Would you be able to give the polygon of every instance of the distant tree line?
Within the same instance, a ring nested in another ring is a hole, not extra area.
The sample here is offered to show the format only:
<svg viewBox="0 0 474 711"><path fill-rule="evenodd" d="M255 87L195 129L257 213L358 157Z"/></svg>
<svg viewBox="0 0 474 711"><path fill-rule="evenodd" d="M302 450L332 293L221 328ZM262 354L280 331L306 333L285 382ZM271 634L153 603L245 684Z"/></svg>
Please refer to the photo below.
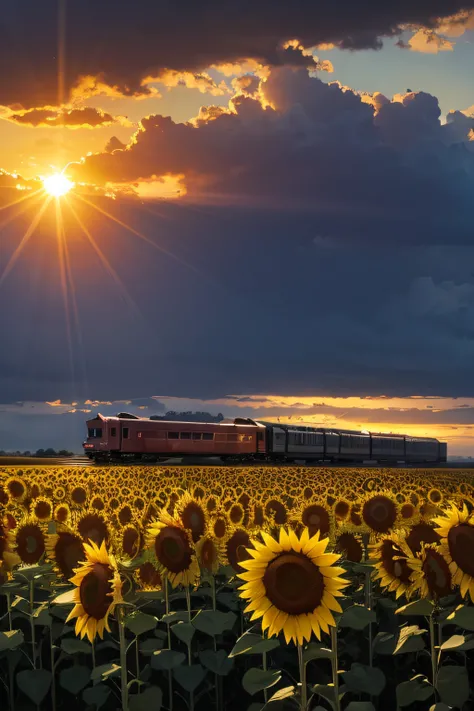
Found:
<svg viewBox="0 0 474 711"><path fill-rule="evenodd" d="M71 451L64 449L57 451L52 448L45 449L41 448L34 452L27 450L22 452L18 450L14 452L8 452L0 449L0 456L7 456L30 457L69 457L73 455Z"/></svg>

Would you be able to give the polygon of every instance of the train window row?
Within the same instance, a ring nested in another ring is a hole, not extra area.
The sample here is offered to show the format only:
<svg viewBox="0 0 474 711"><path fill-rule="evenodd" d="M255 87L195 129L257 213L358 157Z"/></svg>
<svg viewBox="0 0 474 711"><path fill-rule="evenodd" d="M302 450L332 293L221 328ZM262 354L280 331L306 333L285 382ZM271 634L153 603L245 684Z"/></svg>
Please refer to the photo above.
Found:
<svg viewBox="0 0 474 711"><path fill-rule="evenodd" d="M168 432L167 435L168 439L180 439L207 440L209 441L214 439L214 433L210 433L204 432L205 433L195 432Z"/></svg>
<svg viewBox="0 0 474 711"><path fill-rule="evenodd" d="M101 438L102 436L102 428L89 428L88 431L88 438Z"/></svg>

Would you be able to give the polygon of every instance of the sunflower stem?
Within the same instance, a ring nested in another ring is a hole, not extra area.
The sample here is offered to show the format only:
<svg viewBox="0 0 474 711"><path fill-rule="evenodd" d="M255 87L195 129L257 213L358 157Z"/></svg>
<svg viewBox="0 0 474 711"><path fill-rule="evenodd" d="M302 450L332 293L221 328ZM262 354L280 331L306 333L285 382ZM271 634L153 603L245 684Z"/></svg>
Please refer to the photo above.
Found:
<svg viewBox="0 0 474 711"><path fill-rule="evenodd" d="M135 646L136 668L136 677L138 681L140 674L139 653L139 640L137 635L135 638ZM140 692L140 684L138 684L138 695Z"/></svg>
<svg viewBox="0 0 474 711"><path fill-rule="evenodd" d="M56 711L56 688L55 671L54 648L52 625L51 623L49 627L50 637L50 658L52 678L51 685L52 709L52 711Z"/></svg>
<svg viewBox="0 0 474 711"><path fill-rule="evenodd" d="M432 684L434 688L436 694L437 680L437 658L435 649L436 645L435 614L435 610L430 614L429 619L430 643L430 650L432 670Z"/></svg>
<svg viewBox="0 0 474 711"><path fill-rule="evenodd" d="M91 644L92 660L93 669L95 669L96 665L95 650L95 645L94 640Z"/></svg>
<svg viewBox="0 0 474 711"><path fill-rule="evenodd" d="M331 660L332 673L334 690L334 711L340 711L339 687L338 670L338 659L337 636L337 626L331 626L330 630L332 655Z"/></svg>
<svg viewBox="0 0 474 711"><path fill-rule="evenodd" d="M126 644L124 616L125 618L125 610L123 604L118 607L118 616L120 653L121 679L121 691L122 711L128 711L128 698L127 675Z"/></svg>
<svg viewBox="0 0 474 711"><path fill-rule="evenodd" d="M170 611L169 594L168 579L166 575L163 578L163 583L165 602L165 614L168 615ZM168 694L169 698L168 703L170 711L174 710L173 709L173 689L172 672L170 669L168 672ZM171 649L171 634L170 625L171 624L167 623L168 649Z"/></svg>
<svg viewBox="0 0 474 711"><path fill-rule="evenodd" d="M372 610L372 585L371 572L366 573L365 598L365 606L368 610ZM370 622L368 626L369 657L369 666L372 667L373 665L373 659L372 628L372 623Z"/></svg>
<svg viewBox="0 0 474 711"><path fill-rule="evenodd" d="M212 603L212 607L213 611L216 611L217 607L216 592L216 584L215 577L212 573L211 576L211 585Z"/></svg>
<svg viewBox="0 0 474 711"><path fill-rule="evenodd" d="M32 660L33 668L36 669L36 651L35 647L36 643L35 634L35 628L33 615L34 609L34 582L32 578L29 582L29 613L31 633L32 655Z"/></svg>
<svg viewBox="0 0 474 711"><path fill-rule="evenodd" d="M185 592L186 596L186 601L188 616L188 622L191 623L192 616L191 607L190 586L186 586ZM192 663L192 658L191 641L187 643L188 651L188 664L191 665Z"/></svg>
<svg viewBox="0 0 474 711"><path fill-rule="evenodd" d="M9 630L12 631L12 622L11 601L11 593L8 592L6 595L7 601L8 620L9 622Z"/></svg>
<svg viewBox="0 0 474 711"><path fill-rule="evenodd" d="M299 672L300 676L301 688L301 702L300 707L301 711L306 711L308 702L307 697L306 669L303 657L303 647L299 642L297 646L298 652ZM266 669L266 665L265 663L264 669ZM265 698L265 703L267 700Z"/></svg>
<svg viewBox="0 0 474 711"><path fill-rule="evenodd" d="M267 672L267 653L264 651L262 654L262 660L263 670ZM266 687L264 690L264 697L265 705L268 701L268 690ZM300 674L301 672L301 666L300 668Z"/></svg>

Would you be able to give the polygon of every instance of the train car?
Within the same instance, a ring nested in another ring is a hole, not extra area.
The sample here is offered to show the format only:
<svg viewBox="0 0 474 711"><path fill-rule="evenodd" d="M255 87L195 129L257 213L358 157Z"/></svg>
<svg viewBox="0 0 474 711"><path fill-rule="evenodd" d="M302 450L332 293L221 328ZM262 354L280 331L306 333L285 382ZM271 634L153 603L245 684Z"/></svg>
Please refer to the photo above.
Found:
<svg viewBox="0 0 474 711"><path fill-rule="evenodd" d="M447 444L432 438L420 438L402 435L362 432L351 430L298 426L241 418L227 419L217 423L181 422L139 417L126 413L120 413L114 417L104 417L100 414L87 422L88 435L83 445L86 456L95 461L160 461L175 457L218 457L224 461L326 462L362 463L368 461L399 463L438 463L447 461Z"/></svg>
<svg viewBox="0 0 474 711"><path fill-rule="evenodd" d="M265 427L248 418L237 418L225 420L219 423L181 422L142 418L126 413L120 413L115 417L104 417L99 413L95 418L87 422L88 435L83 445L85 453L89 458L98 461L140 460L145 461L158 461L174 457L218 457L224 460L236 459L244 461L265 455Z"/></svg>

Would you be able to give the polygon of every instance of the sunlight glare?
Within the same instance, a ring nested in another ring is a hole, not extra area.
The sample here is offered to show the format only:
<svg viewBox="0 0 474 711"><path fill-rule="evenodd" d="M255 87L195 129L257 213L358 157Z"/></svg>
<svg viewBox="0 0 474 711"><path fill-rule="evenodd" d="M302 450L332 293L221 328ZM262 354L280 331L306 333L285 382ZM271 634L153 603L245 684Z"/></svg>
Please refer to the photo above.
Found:
<svg viewBox="0 0 474 711"><path fill-rule="evenodd" d="M61 173L57 173L43 179L44 188L49 195L58 198L66 194L74 187L74 183L69 180L66 176Z"/></svg>

